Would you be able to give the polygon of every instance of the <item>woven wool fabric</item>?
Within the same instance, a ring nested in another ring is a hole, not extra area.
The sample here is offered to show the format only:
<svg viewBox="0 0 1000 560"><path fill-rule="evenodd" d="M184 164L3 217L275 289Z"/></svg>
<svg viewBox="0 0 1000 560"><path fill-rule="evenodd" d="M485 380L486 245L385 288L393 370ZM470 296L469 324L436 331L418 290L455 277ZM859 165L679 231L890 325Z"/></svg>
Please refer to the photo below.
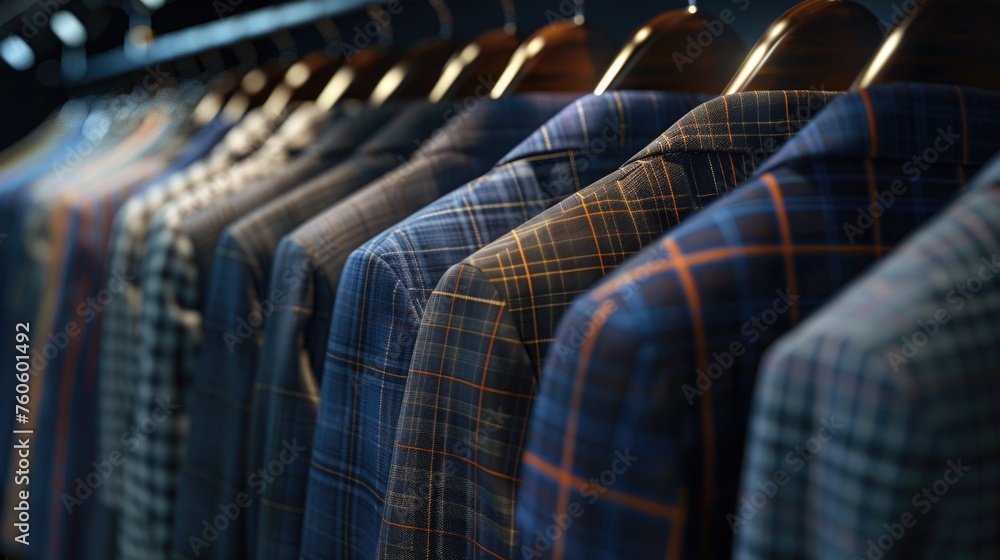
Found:
<svg viewBox="0 0 1000 560"><path fill-rule="evenodd" d="M995 327L1000 319L1000 159L967 192L935 220L798 329L779 341L764 359L754 397L741 484L745 500L778 470L792 472L799 462L807 464L756 511L741 514L734 551L736 558L928 558L971 559L1000 557L1000 512L995 499L1000 483L1000 383L997 378L1000 344ZM970 151L977 131L997 135L996 112L986 116L969 104ZM835 434L822 433L823 423L835 418L840 427ZM804 456L787 456L798 446L808 446Z"/></svg>
<svg viewBox="0 0 1000 560"><path fill-rule="evenodd" d="M283 298L264 325L264 344L260 356L252 405L250 467L255 470L273 463L291 446L299 450L295 460L283 465L282 474L259 489L257 507L250 510L257 520L251 533L256 537L255 552L259 559L299 557L311 451L325 349L340 274L350 253L374 236L429 203L490 169L504 154L577 97L571 94L517 96L505 99L480 101L476 108L457 113L450 105L439 104L434 131L408 162L320 214L284 238L277 250L270 285L283 290ZM412 136L402 135L392 140L417 146Z"/></svg>
<svg viewBox="0 0 1000 560"><path fill-rule="evenodd" d="M878 86L837 99L758 170L752 180L653 244L576 303L564 317L546 365L528 431L518 514L523 546L535 557L578 558L664 557L669 558L729 557L734 531L745 532L737 517L738 483L755 374L763 351L942 208L1000 146L998 94L941 86ZM866 230L857 225L859 209L880 198L888 202ZM556 540L545 535L553 521L571 514L572 523ZM772 554L766 558L811 557L807 554ZM770 535L786 535L785 529L772 526ZM937 152L915 164L928 148ZM845 422L839 414L823 422Z"/></svg>
<svg viewBox="0 0 1000 560"><path fill-rule="evenodd" d="M396 440L379 554L388 558L430 557L442 553L457 557L513 557L520 554L514 523L515 495L527 421L542 362L560 317L574 298L665 231L745 180L756 166L781 145L836 94L820 92L796 91L746 93L720 97L695 108L614 174L577 193L451 268L438 284L425 309L407 381ZM456 445L472 449L472 458L453 456Z"/></svg>
<svg viewBox="0 0 1000 560"><path fill-rule="evenodd" d="M432 290L449 267L590 183L612 172L675 121L710 96L643 92L621 92L602 96L591 95L578 100L543 125L484 176L443 197L401 223L379 235L354 252L346 264L338 290L323 373L320 407L311 466L302 554L304 558L375 558L396 429L406 378L423 310Z"/></svg>

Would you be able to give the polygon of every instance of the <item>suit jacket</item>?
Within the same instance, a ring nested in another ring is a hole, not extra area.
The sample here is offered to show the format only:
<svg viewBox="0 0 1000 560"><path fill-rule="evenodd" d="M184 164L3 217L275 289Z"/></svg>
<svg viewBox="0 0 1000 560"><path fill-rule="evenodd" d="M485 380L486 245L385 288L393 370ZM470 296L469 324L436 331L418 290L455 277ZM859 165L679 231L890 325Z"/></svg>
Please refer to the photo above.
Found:
<svg viewBox="0 0 1000 560"><path fill-rule="evenodd" d="M520 554L513 516L520 458L528 415L542 362L559 318L574 298L666 230L744 180L755 166L784 142L835 94L803 91L747 93L716 98L691 111L615 173L577 193L451 268L438 284L425 309L410 369L396 438L382 538L384 557L428 556L443 549L450 556L511 558ZM471 448L472 458L454 457L455 446Z"/></svg>
<svg viewBox="0 0 1000 560"><path fill-rule="evenodd" d="M460 113L445 121L455 110L446 106L437 121L439 127L407 163L319 215L283 239L277 251L270 283L271 289L282 291L282 300L264 323L265 335L257 372L251 429L250 467L267 465L291 446L298 458L284 467L283 473L262 490L256 514L256 553L258 558L298 558L320 380L336 290L344 263L352 251L375 235L439 197L487 171L498 159L576 97L565 95L533 95L493 101L479 101L477 108ZM412 144L411 137L400 138Z"/></svg>
<svg viewBox="0 0 1000 560"><path fill-rule="evenodd" d="M732 507L741 520L734 551L737 558L994 558L1000 556L1000 505L996 499L1000 481L1000 389L996 374L1000 353L1000 197L1000 160L996 160L979 184L801 326L778 341L765 356L754 393L742 481L743 499ZM988 115L969 107L969 150L974 153L975 132L996 134L996 98ZM779 471L791 473L785 484L764 504L752 496Z"/></svg>
<svg viewBox="0 0 1000 560"><path fill-rule="evenodd" d="M518 513L523 547L550 558L621 558L625 557L728 558L733 538L746 530L737 518L738 482L750 401L760 355L768 345L799 322L941 208L1000 146L998 94L940 86L893 85L876 87L837 98L778 153L760 167L752 180L650 246L573 305L558 328L554 350L548 356L528 430ZM574 520L553 544L544 533L554 517ZM857 215L877 201L877 220L869 224ZM812 557L798 554L773 554L766 558ZM787 527L773 527L777 539L787 535ZM929 149L938 153L914 164Z"/></svg>
<svg viewBox="0 0 1000 560"><path fill-rule="evenodd" d="M248 136L263 138L269 135L272 127L262 119L250 115L233 127L205 160L194 163L183 171L129 199L114 216L109 244L107 274L112 277L115 271L129 276L129 283L121 297L111 299L103 311L99 349L98 374L99 431L97 442L99 456L108 456L122 446L121 435L130 429L133 390L131 375L138 366L134 350L137 345L139 312L143 293L138 273L147 247L146 239L153 216L162 207L194 189L212 173L232 164L245 155L248 148L232 141L233 136ZM120 514L122 503L122 477L111 477L98 494L98 499L114 515ZM115 519L110 525L118 525Z"/></svg>
<svg viewBox="0 0 1000 560"><path fill-rule="evenodd" d="M267 276L270 260L281 236L295 226L266 216L253 215L251 228L239 223L257 207L296 189L325 168L341 169L324 175L326 181L334 174L344 179L348 168L357 178L352 182L343 180L348 189L382 172L382 165L367 166L356 160L337 166L400 111L401 105L393 104L338 118L305 153L271 177L246 188L192 216L182 224L182 229L192 241L203 279L207 277L202 346L190 391L190 423L200 428L189 432L179 486L176 523L173 532L174 558L245 558L247 554L247 515L238 516L208 547L192 547L188 537L202 534L205 516L247 489L247 437L250 403L263 313L260 303L267 299ZM390 161L395 152L378 160ZM235 220L239 225L227 227Z"/></svg>
<svg viewBox="0 0 1000 560"><path fill-rule="evenodd" d="M119 554L126 558L169 558L180 467L189 420L186 395L201 340L202 280L192 241L182 227L185 219L246 186L267 177L278 167L289 163L299 149L315 135L302 135L302 128L286 128L287 119L273 135L265 128L260 135L241 135L232 139L237 143L262 144L252 155L202 180L158 208L155 194L144 202L156 209L149 222L145 250L137 273L139 297L126 301L136 309L134 334L128 339L135 342L128 347L134 368L128 368L123 386L131 388L125 418L129 427L138 426L141 431L126 439L130 459L122 464L122 494L118 541Z"/></svg>
<svg viewBox="0 0 1000 560"><path fill-rule="evenodd" d="M162 106L148 113L139 127L102 153L91 143L81 145L93 150L93 160L76 160L79 165L67 165L67 160L51 162L48 176L31 187L26 206L14 211L23 213L23 241L29 251L16 275L30 284L13 292L19 300L11 311L18 322L31 322L33 352L30 382L31 408L28 424L17 424L17 429L33 430L31 488L12 487L3 511L13 512L14 500L22 489L30 490L31 510L47 512L46 523L33 527L31 548L16 551L30 558L85 558L92 551L97 500L85 500L93 490L77 483L94 471L97 407L95 396L97 344L103 306L120 288L121 277L106 276L106 251L111 231L111 219L127 197L142 190L153 178L168 170L171 145L182 139L185 132ZM4 513L4 527L10 526Z"/></svg>
<svg viewBox="0 0 1000 560"><path fill-rule="evenodd" d="M375 558L393 449L385 442L393 440L415 338L424 306L438 280L452 265L581 188L615 170L662 131L709 96L629 92L581 98L555 116L514 149L491 172L450 193L394 227L382 233L352 253L342 275L331 325L321 387L320 407L310 471L302 554L304 558Z"/></svg>
<svg viewBox="0 0 1000 560"><path fill-rule="evenodd" d="M134 413L136 423L157 405L153 399L169 396L187 397L202 339L203 277L189 232L183 228L184 220L287 164L307 139L283 126L281 135L268 137L264 146L234 169L203 184L157 212L152 221L148 250L142 267L143 293ZM124 481L126 495L139 496L137 500L126 500L123 509L132 529L119 535L120 548L137 555L195 556L212 547L204 526L196 535L186 534L181 549L173 550L173 527L181 460L186 442L189 406L182 400L180 412L170 416L168 426L153 432L134 460L126 465ZM311 207L316 201L335 200L392 166L392 161L411 150L402 139L385 135L387 130L396 134L430 130L430 124L440 119L441 110L423 102L404 111L393 123L359 148L358 159L334 169L262 207L240 221L263 219L268 226L261 233L272 232L271 250L281 235L274 230L289 231L317 209ZM247 485L253 484L246 472Z"/></svg>

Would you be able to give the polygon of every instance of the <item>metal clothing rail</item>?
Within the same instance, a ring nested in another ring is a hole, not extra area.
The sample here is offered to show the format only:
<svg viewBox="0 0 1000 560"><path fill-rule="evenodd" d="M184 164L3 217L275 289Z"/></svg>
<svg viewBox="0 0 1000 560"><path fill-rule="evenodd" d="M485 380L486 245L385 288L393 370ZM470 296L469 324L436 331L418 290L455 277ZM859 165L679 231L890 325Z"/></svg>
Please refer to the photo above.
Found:
<svg viewBox="0 0 1000 560"><path fill-rule="evenodd" d="M158 37L141 50L126 51L123 47L88 58L86 71L72 85L85 84L132 72L148 66L265 36L276 31L305 24L327 17L337 16L373 3L381 3L373 0L304 0L295 2L263 8L174 32Z"/></svg>

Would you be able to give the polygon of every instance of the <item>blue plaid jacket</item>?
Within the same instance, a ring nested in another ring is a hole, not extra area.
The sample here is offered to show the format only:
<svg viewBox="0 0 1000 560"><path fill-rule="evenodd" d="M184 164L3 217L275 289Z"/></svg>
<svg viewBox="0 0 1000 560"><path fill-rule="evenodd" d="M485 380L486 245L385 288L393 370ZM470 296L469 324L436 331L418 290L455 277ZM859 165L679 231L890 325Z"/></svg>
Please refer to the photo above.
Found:
<svg viewBox="0 0 1000 560"><path fill-rule="evenodd" d="M974 186L940 216L794 332L779 340L764 358L754 394L742 480L743 498L734 507L741 521L736 537L736 558L814 558L818 559L931 558L970 559L1000 557L1000 381L996 378L1000 356L1000 164L999 158ZM976 131L997 134L995 114L986 116L969 103L970 145ZM790 472L788 479L765 503L753 496L779 472Z"/></svg>
<svg viewBox="0 0 1000 560"><path fill-rule="evenodd" d="M352 254L342 275L333 316L321 388L321 398L309 483L302 552L304 558L374 558L376 554L396 427L412 351L423 310L434 286L452 265L588 184L610 173L708 96L626 92L599 97L590 95L565 108L511 152L486 175L445 196L398 225L374 238Z"/></svg>
<svg viewBox="0 0 1000 560"><path fill-rule="evenodd" d="M688 216L744 180L757 166L837 94L801 91L744 93L717 98L692 110L618 171L577 193L448 270L426 304L408 376L396 439L380 548L386 558L430 557L442 553L449 557L510 558L521 555L514 525L515 497L527 422L541 366L558 321L571 302L622 261Z"/></svg>
<svg viewBox="0 0 1000 560"><path fill-rule="evenodd" d="M173 538L173 558L241 559L247 557L247 515L239 515L206 547L191 547L190 535L200 536L205 529L201 522L223 504L235 503L236 496L248 489L247 451L250 403L259 348L263 333L261 327L272 305L267 284L273 255L281 237L299 224L294 220L280 220L267 210L249 213L219 235L216 225L228 216L238 215L263 194L243 191L239 200L230 199L211 208L213 214L188 223L197 254L207 250L199 247L199 240L217 239L204 307L203 342L190 392L190 424L199 427L189 432L180 479ZM323 143L333 137L320 160L330 163L354 151L400 110L400 105L386 106L337 120L317 143ZM346 190L357 188L389 168L397 151L374 158L353 159L322 174L321 182L336 176L336 183ZM299 174L283 172L265 183L251 186L248 191L295 191ZM330 188L325 193L333 197L335 189Z"/></svg>
<svg viewBox="0 0 1000 560"><path fill-rule="evenodd" d="M521 96L502 100L480 102L477 108L461 112L445 122L454 109L446 108L438 129L405 164L326 211L284 238L279 246L270 281L272 289L281 289L284 297L264 323L264 343L258 364L251 423L250 468L254 470L272 464L289 445L301 450L294 461L282 465L282 474L260 488L256 520L249 533L256 535L256 558L295 558L299 556L313 434L319 398L319 388L331 318L341 272L349 254L371 238L436 199L489 170L507 152L575 98L566 94ZM398 138L403 141L413 144L412 138Z"/></svg>
<svg viewBox="0 0 1000 560"><path fill-rule="evenodd" d="M567 558L728 558L734 533L743 534L737 491L750 400L761 352L948 203L969 177L1000 148L1000 94L942 86L890 85L848 94L837 100L755 173L755 178L658 241L575 303L561 322L529 424L517 518L526 557ZM781 483L771 469L759 488ZM789 528L774 526L774 539L784 538ZM812 557L795 554L767 554L765 558ZM837 414L821 421L833 423L847 419ZM566 527L551 534L548 527L557 522ZM785 415L774 420L788 428ZM747 490L759 490L755 478ZM785 474L795 478L796 465Z"/></svg>

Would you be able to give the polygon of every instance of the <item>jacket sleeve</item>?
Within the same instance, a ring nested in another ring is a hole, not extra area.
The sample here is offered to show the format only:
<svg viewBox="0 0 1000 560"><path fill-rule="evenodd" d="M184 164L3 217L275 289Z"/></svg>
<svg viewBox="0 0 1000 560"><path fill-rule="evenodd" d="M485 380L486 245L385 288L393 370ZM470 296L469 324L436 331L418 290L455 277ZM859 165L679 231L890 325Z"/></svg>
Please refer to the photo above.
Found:
<svg viewBox="0 0 1000 560"><path fill-rule="evenodd" d="M473 266L461 263L449 270L430 298L420 328L410 369L396 439L380 543L380 558L452 557L479 558L499 557L512 558L516 553L513 519L520 453L536 384L535 370L510 312L485 274Z"/></svg>

